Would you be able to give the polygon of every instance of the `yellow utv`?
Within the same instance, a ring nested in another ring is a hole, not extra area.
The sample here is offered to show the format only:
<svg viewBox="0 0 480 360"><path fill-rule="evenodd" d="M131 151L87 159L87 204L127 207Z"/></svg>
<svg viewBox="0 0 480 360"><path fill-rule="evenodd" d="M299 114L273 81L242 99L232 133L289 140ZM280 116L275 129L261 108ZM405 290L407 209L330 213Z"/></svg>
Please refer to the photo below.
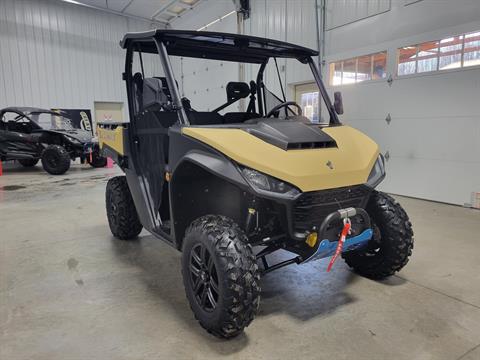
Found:
<svg viewBox="0 0 480 360"><path fill-rule="evenodd" d="M330 257L329 270L337 257L342 257L358 273L377 280L392 275L406 264L413 248L413 233L407 214L393 198L374 189L385 178L385 163L377 144L364 134L339 122L338 114L343 113L341 95L336 92L334 105L330 100L313 59L318 55L317 51L285 42L256 37L224 33L175 30L152 30L147 32L126 34L120 45L126 52L124 79L126 83L130 121L126 123L99 123L98 135L103 154L114 159L126 175L109 179L106 190L107 217L112 234L122 240L135 239L143 228L182 252L182 274L187 297L196 318L205 329L216 336L228 338L238 335L256 316L260 298L260 276L284 266ZM308 72L319 88L318 104L303 105L286 98L291 89L283 87L287 60L299 72ZM238 75L238 63L242 63L250 83L234 81L216 87L212 84L229 74ZM273 265L269 255L280 249L291 252L292 258ZM200 67L209 77L202 84L196 74ZM226 95L226 103L219 103L218 91ZM311 120L301 114L304 109L308 110ZM201 92L201 102L192 98Z"/></svg>

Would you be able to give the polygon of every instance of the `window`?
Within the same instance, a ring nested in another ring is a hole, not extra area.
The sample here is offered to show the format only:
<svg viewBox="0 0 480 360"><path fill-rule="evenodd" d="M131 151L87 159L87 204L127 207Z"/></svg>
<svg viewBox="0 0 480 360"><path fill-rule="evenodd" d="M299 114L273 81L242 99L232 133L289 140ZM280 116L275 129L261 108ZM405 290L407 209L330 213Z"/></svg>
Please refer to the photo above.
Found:
<svg viewBox="0 0 480 360"><path fill-rule="evenodd" d="M330 63L330 79L329 83L333 86L356 83L372 80L377 80L386 78L386 62L387 54L385 50L384 52L366 55L344 60Z"/></svg>
<svg viewBox="0 0 480 360"><path fill-rule="evenodd" d="M320 119L320 115L319 106L321 102L319 99L319 91L316 83L309 83L295 86L295 98L296 102L300 105L302 109L302 113L305 117L309 118L311 122L316 123L322 122L322 119Z"/></svg>
<svg viewBox="0 0 480 360"><path fill-rule="evenodd" d="M318 118L318 100L319 92L317 91L315 92L311 92L302 94L301 97L301 106L303 111L303 115L310 119L313 122L318 123L319 119Z"/></svg>
<svg viewBox="0 0 480 360"><path fill-rule="evenodd" d="M480 65L480 32L473 32L475 33L466 34L464 37L464 42L463 63L463 67L467 67L471 66Z"/></svg>
<svg viewBox="0 0 480 360"><path fill-rule="evenodd" d="M437 71L480 65L480 32L474 32L457 36L453 36L436 41L425 42L421 44L408 46L398 49L397 64L397 72L398 76Z"/></svg>

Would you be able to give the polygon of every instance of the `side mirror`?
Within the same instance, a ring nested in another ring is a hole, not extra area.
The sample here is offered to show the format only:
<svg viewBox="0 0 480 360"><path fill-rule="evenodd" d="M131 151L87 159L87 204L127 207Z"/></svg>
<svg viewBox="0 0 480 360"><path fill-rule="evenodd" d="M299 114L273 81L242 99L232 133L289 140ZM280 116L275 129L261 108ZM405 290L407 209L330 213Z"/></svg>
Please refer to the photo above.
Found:
<svg viewBox="0 0 480 360"><path fill-rule="evenodd" d="M343 107L343 103L342 96L341 92L337 91L338 92L334 92L334 107L335 111L338 115L342 115L344 112Z"/></svg>

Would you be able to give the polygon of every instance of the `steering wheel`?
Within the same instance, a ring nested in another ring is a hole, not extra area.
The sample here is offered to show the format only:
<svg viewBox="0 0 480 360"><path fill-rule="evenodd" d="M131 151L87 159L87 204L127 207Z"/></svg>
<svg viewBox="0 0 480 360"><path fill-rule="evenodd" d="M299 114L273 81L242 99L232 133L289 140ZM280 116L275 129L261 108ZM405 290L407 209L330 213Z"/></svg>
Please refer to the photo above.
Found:
<svg viewBox="0 0 480 360"><path fill-rule="evenodd" d="M267 118L272 116L273 115L282 108L285 107L287 107L291 105L296 107L298 110L298 115L301 116L302 114L302 109L300 105L299 105L294 101L289 101L278 104L274 107L268 112L266 116Z"/></svg>

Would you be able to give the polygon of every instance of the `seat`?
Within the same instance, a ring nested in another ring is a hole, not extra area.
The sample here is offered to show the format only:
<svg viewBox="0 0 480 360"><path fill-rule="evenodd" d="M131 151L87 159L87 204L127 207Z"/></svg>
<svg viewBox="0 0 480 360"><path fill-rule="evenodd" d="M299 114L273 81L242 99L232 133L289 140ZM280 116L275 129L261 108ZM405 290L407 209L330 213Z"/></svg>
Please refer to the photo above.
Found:
<svg viewBox="0 0 480 360"><path fill-rule="evenodd" d="M163 109L167 108L170 101L168 87L166 87L166 81L162 80L163 78L147 78L143 79L142 96L141 100L143 109L142 124L140 124L138 134L145 138L144 143L147 142L152 150L152 154L162 159L166 165L168 161L169 144L168 129L177 122L178 118L176 111L164 111ZM141 82L137 80L139 86Z"/></svg>

